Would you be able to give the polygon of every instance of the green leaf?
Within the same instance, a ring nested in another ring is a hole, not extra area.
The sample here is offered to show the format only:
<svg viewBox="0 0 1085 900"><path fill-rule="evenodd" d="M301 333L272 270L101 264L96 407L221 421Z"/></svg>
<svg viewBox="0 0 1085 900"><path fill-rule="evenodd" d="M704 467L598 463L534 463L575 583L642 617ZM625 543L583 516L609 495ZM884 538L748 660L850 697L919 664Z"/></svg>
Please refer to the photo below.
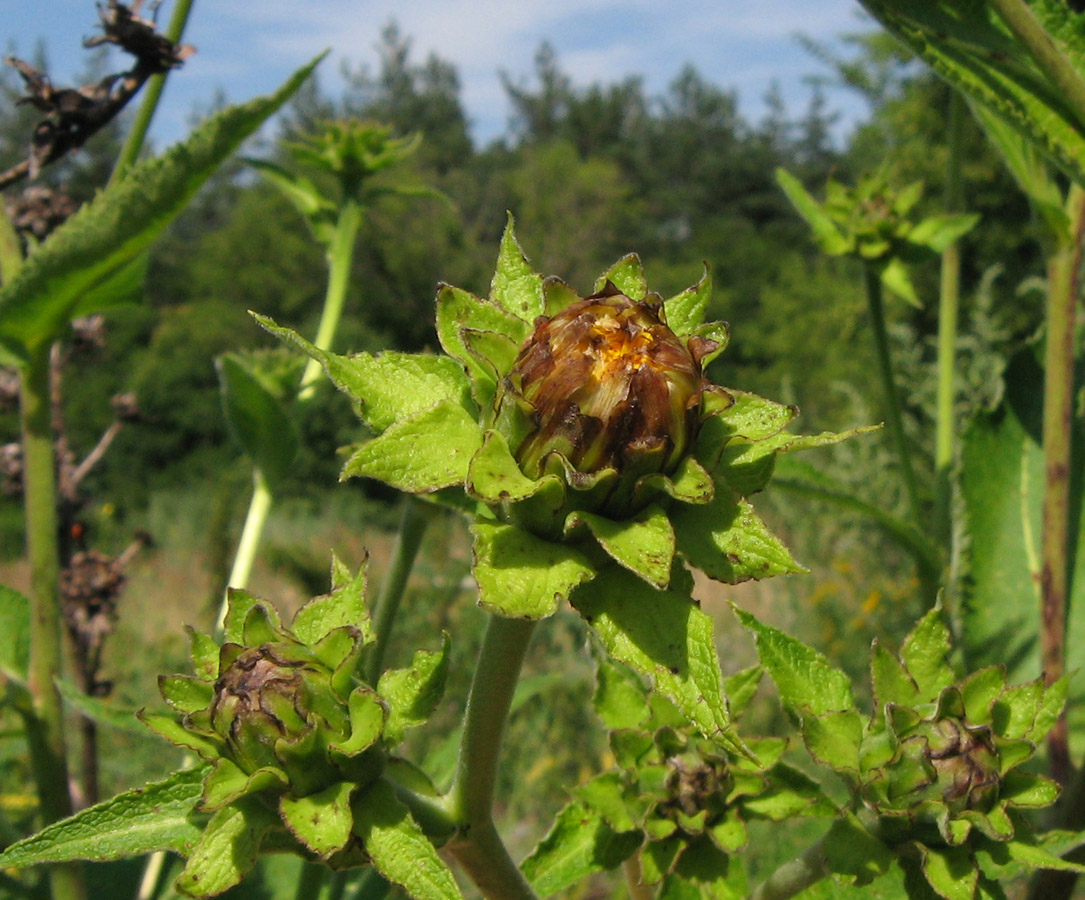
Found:
<svg viewBox="0 0 1085 900"><path fill-rule="evenodd" d="M374 478L408 493L427 493L466 481L471 458L481 445L481 434L477 423L463 407L452 401L443 401L431 409L405 421L398 422L357 450L343 467L341 477L362 476Z"/></svg>
<svg viewBox="0 0 1085 900"><path fill-rule="evenodd" d="M245 795L269 789L284 790L288 787L287 777L280 770L270 767L260 768L250 774L243 770L229 759L217 759L210 773L205 779L201 810L206 812L215 811Z"/></svg>
<svg viewBox="0 0 1085 900"><path fill-rule="evenodd" d="M538 480L533 480L524 475L509 449L507 439L498 431L487 431L480 449L471 460L467 482L467 489L470 494L490 503L522 500L541 492L556 493L555 488L561 492L555 499L557 504L564 500L564 491L559 476L551 475Z"/></svg>
<svg viewBox="0 0 1085 900"><path fill-rule="evenodd" d="M164 676L158 678L159 689L166 702L174 709L182 713L190 713L210 706L214 695L214 690L211 683L203 681L191 676L180 675Z"/></svg>
<svg viewBox="0 0 1085 900"><path fill-rule="evenodd" d="M660 589L668 586L675 550L675 537L667 514L658 506L651 504L632 519L620 522L587 512L572 513L566 523L566 534L583 522L611 558Z"/></svg>
<svg viewBox="0 0 1085 900"><path fill-rule="evenodd" d="M940 605L935 605L918 623L905 640L900 652L900 658L906 670L917 685L919 699L924 702L931 702L947 687L955 681L955 674L946 661L951 648L949 631Z"/></svg>
<svg viewBox="0 0 1085 900"><path fill-rule="evenodd" d="M638 728L650 718L651 710L647 701L645 688L638 676L626 666L616 663L600 654L597 663L596 686L593 698L594 709L608 730Z"/></svg>
<svg viewBox="0 0 1085 900"><path fill-rule="evenodd" d="M298 71L274 94L221 111L161 156L134 165L123 178L107 187L52 234L0 291L0 342L25 359L30 350L56 339L75 312L86 315L114 302L105 292L98 295L102 305L91 308L83 300L91 292L136 262L224 160L295 92L316 66L318 59Z"/></svg>
<svg viewBox="0 0 1085 900"><path fill-rule="evenodd" d="M602 291L609 280L622 294L635 301L642 301L647 295L647 283L639 256L635 253L629 253L620 259L595 280L593 293L598 293Z"/></svg>
<svg viewBox="0 0 1085 900"><path fill-rule="evenodd" d="M815 240L826 255L840 255L848 252L851 248L850 242L839 230L829 215L825 213L821 205L808 193L799 180L782 168L777 168L775 173L777 182L789 200L812 230Z"/></svg>
<svg viewBox="0 0 1085 900"><path fill-rule="evenodd" d="M438 855L432 844L412 818L406 806L397 799L394 787L383 778L355 796L352 806L354 817L354 832L360 839L375 868L388 880L402 887L413 900L462 900L462 896L450 871Z"/></svg>
<svg viewBox="0 0 1085 900"><path fill-rule="evenodd" d="M635 852L642 840L642 834L636 831L617 833L607 825L599 814L582 803L573 801L560 812L552 829L521 866L522 872L535 892L542 897L557 894L595 872L615 869Z"/></svg>
<svg viewBox="0 0 1085 900"><path fill-rule="evenodd" d="M712 280L710 271L705 264L704 272L697 283L664 302L664 316L668 326L679 338L686 338L703 323L705 314L712 290Z"/></svg>
<svg viewBox="0 0 1085 900"><path fill-rule="evenodd" d="M513 217L510 212L501 241L497 263L491 285L490 297L498 305L530 325L544 310L544 298L541 276L533 271L515 238Z"/></svg>
<svg viewBox="0 0 1085 900"><path fill-rule="evenodd" d="M292 630L303 643L314 644L336 628L348 625L355 627L362 633L364 642L368 644L373 640L373 631L367 607L367 576L368 556L356 575L347 575L347 579L335 585L331 593L314 598L299 608L292 622Z"/></svg>
<svg viewBox="0 0 1085 900"><path fill-rule="evenodd" d="M967 720L976 724L990 724L992 720L992 712L995 703L1002 693L1005 683L1005 671L1000 667L991 666L971 674L961 685L961 692Z"/></svg>
<svg viewBox="0 0 1085 900"><path fill-rule="evenodd" d="M245 359L236 354L225 354L216 360L225 417L232 436L273 490L288 472L297 454L299 445L295 425L278 398L274 396L252 370Z"/></svg>
<svg viewBox="0 0 1085 900"><path fill-rule="evenodd" d="M1005 866L1014 863L1022 864L1029 869L1047 869L1085 874L1085 866L1059 857L1044 848L1028 841L1019 840L997 841L982 837L975 840L977 855L992 860L996 865Z"/></svg>
<svg viewBox="0 0 1085 900"><path fill-rule="evenodd" d="M670 516L675 532L678 551L694 566L713 579L732 584L754 579L763 579L783 574L807 571L795 561L788 550L757 515L750 503L721 485L712 501L706 504L673 506Z"/></svg>
<svg viewBox="0 0 1085 900"><path fill-rule="evenodd" d="M860 770L859 751L863 736L864 724L863 718L857 710L848 709L803 716L802 721L803 738L809 753L814 760L835 770L858 776Z"/></svg>
<svg viewBox="0 0 1085 900"><path fill-rule="evenodd" d="M737 718L742 714L756 693L764 670L760 665L754 665L726 678L724 682L725 694L728 700L728 707L732 717Z"/></svg>
<svg viewBox="0 0 1085 900"><path fill-rule="evenodd" d="M1005 665L1009 683L1032 681L1041 674L1039 627L1044 470L1042 445L1043 371L1033 350L1025 350L1012 359L1005 375L1006 393L1002 405L992 413L977 415L963 436L961 481L969 552L961 615L961 644L967 670L994 664ZM1085 668L1085 466L1071 467L1069 557L1073 562L1067 601L1066 671ZM1071 679L1068 712L1072 733L1080 734L1085 722L1085 678ZM1079 416L1072 423L1072 455L1078 461L1085 452L1085 429Z"/></svg>
<svg viewBox="0 0 1085 900"><path fill-rule="evenodd" d="M922 872L933 889L946 900L973 900L977 887L979 872L968 850L964 847L937 849L918 844L920 852Z"/></svg>
<svg viewBox="0 0 1085 900"><path fill-rule="evenodd" d="M760 622L751 614L733 606L742 625L754 634L761 663L773 679L784 705L802 715L809 714L816 716L828 713L852 710L855 705L849 681L845 673L832 666L822 654L784 633Z"/></svg>
<svg viewBox="0 0 1085 900"><path fill-rule="evenodd" d="M355 756L373 745L381 735L388 710L375 692L363 685L359 685L351 693L348 699L348 705L350 721L350 738L340 743L331 744L331 748L349 757Z"/></svg>
<svg viewBox="0 0 1085 900"><path fill-rule="evenodd" d="M610 569L591 584L577 590L571 599L574 606L592 627L609 655L651 679L656 689L675 703L693 726L708 738L719 742L740 755L747 756L748 752L734 731L727 710L711 618L699 609L688 596L672 591L657 591L635 576L620 569Z"/></svg>
<svg viewBox="0 0 1085 900"><path fill-rule="evenodd" d="M473 572L479 587L481 605L501 615L537 619L551 615L576 586L595 577L595 569L585 556L570 546L543 540L514 526L477 522L470 527L475 538Z"/></svg>
<svg viewBox="0 0 1085 900"><path fill-rule="evenodd" d="M468 380L459 364L454 360L443 356L386 351L375 356L363 353L348 357L321 350L294 331L280 326L267 317L252 314L262 327L285 342L296 347L320 362L333 383L356 401L360 417L379 434L395 423L411 419L445 401L469 410L473 407Z"/></svg>
<svg viewBox="0 0 1085 900"><path fill-rule="evenodd" d="M23 868L33 865L83 859L94 860L111 860L167 849L187 856L200 837L204 818L194 812L202 794L202 782L208 770L206 766L174 773L166 779L121 794L44 828L35 835L10 845L0 855L0 867Z"/></svg>
<svg viewBox="0 0 1085 900"><path fill-rule="evenodd" d="M617 832L633 831L637 826L626 800L622 773L612 771L600 774L573 789L571 793L588 807L598 813L610 828Z"/></svg>
<svg viewBox="0 0 1085 900"><path fill-rule="evenodd" d="M5 585L0 585L0 675L10 675L25 681L29 656L30 634L30 611L29 600L21 593Z"/></svg>
<svg viewBox="0 0 1085 900"><path fill-rule="evenodd" d="M893 860L893 855L883 843L868 832L853 814L847 813L832 824L823 841L824 860L829 870L840 882L847 884L865 884L887 871Z"/></svg>
<svg viewBox="0 0 1085 900"><path fill-rule="evenodd" d="M400 743L406 731L423 723L428 719L443 695L450 663L449 654L450 641L447 633L443 633L441 649L437 651L416 650L410 667L385 671L380 677L377 687L377 694L388 704L389 714L383 730L384 740L392 748Z"/></svg>
<svg viewBox="0 0 1085 900"><path fill-rule="evenodd" d="M319 856L326 857L345 846L350 838L353 822L350 801L355 785L350 782L339 782L313 794L302 797L294 797L288 794L280 798L279 807L284 822L300 843Z"/></svg>
<svg viewBox="0 0 1085 900"><path fill-rule="evenodd" d="M261 842L269 830L280 825L279 817L258 800L247 798L221 809L212 817L198 843L189 856L184 870L176 882L177 889L193 897L201 898L213 896L239 883L258 859Z"/></svg>
<svg viewBox="0 0 1085 900"><path fill-rule="evenodd" d="M741 802L743 811L775 821L782 821L800 815L836 815L838 811L835 806L824 794L819 784L803 772L785 763L777 763L766 774L768 789L755 797L744 797Z"/></svg>
<svg viewBox="0 0 1085 900"><path fill-rule="evenodd" d="M243 643L243 631L246 620L251 610L257 605L263 603L256 596L244 590L236 588L227 588L227 613L224 624L224 642Z"/></svg>
<svg viewBox="0 0 1085 900"><path fill-rule="evenodd" d="M871 659L872 681L877 717L881 718L884 714L885 705L890 702L900 705L913 706L919 693L915 683L898 658L875 638L872 648Z"/></svg>
<svg viewBox="0 0 1085 900"><path fill-rule="evenodd" d="M125 733L148 737L148 729L137 717L137 710L120 707L115 703L87 695L70 682L58 678L54 681L65 702L84 716L93 721Z"/></svg>
<svg viewBox="0 0 1085 900"><path fill-rule="evenodd" d="M931 216L919 222L909 233L907 239L910 243L922 245L940 254L960 238L972 230L980 220L980 215L958 213Z"/></svg>
<svg viewBox="0 0 1085 900"><path fill-rule="evenodd" d="M916 308L922 308L922 304L916 292L904 261L898 257L892 257L887 261L880 263L873 264L883 285L893 293L903 299Z"/></svg>
<svg viewBox="0 0 1085 900"><path fill-rule="evenodd" d="M172 717L141 712L138 717L146 726L159 735L177 746L190 750L206 760L215 760L222 755L222 744L215 739L189 731Z"/></svg>

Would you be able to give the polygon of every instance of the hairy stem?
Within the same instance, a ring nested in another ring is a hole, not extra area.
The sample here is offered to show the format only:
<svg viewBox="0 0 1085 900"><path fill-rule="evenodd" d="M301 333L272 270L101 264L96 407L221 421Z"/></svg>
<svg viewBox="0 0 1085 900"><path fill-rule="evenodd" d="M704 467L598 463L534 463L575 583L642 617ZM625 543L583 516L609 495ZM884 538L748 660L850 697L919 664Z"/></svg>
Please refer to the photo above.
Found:
<svg viewBox="0 0 1085 900"><path fill-rule="evenodd" d="M254 489L228 581L228 587L244 589L248 584L256 554L273 499L270 489L259 469L253 469ZM220 607L215 627L215 635L221 637L225 624L227 605L225 597Z"/></svg>
<svg viewBox="0 0 1085 900"><path fill-rule="evenodd" d="M824 855L823 840L819 840L805 851L802 855L783 864L751 893L750 900L787 900L829 875L828 866Z"/></svg>
<svg viewBox="0 0 1085 900"><path fill-rule="evenodd" d="M28 679L34 707L24 719L42 818L46 824L70 815L73 809L68 780L67 750L64 736L62 700L54 682L62 674L62 619L58 593L59 569L56 464L50 395L50 346L46 344L36 349L22 372L20 407L24 464L24 495L28 558L30 566L31 638ZM49 871L53 900L81 900L86 894L79 864L53 865Z"/></svg>
<svg viewBox="0 0 1085 900"><path fill-rule="evenodd" d="M392 630L409 577L428 523L433 513L432 508L413 497L405 497L399 533L390 568L385 578L375 607L374 620L375 640L373 646L369 648L365 662L365 678L371 684L375 685L381 673L385 654Z"/></svg>
<svg viewBox="0 0 1085 900"><path fill-rule="evenodd" d="M506 722L518 675L535 626L534 621L493 616L489 622L474 675L468 701L455 779L447 799L448 809L459 829L459 836L450 843L449 850L489 900L532 900L535 895L510 857L493 824L492 813L499 757Z"/></svg>
<svg viewBox="0 0 1085 900"><path fill-rule="evenodd" d="M885 399L886 422L897 456L910 506L913 522L917 524L923 522L922 505L913 467L904 432L901 407L891 361L885 317L882 285L879 275L871 266L864 266L865 286L879 371Z"/></svg>
<svg viewBox="0 0 1085 900"><path fill-rule="evenodd" d="M167 73L150 76L145 87L144 98L133 120L132 125L110 178L110 184L117 182L136 161L141 151L165 84ZM194 0L177 0L165 36L173 43L177 45L181 40Z"/></svg>
<svg viewBox="0 0 1085 900"><path fill-rule="evenodd" d="M324 304L314 344L321 349L330 349L342 314L353 261L355 241L362 222L362 208L356 200L346 199L340 208L333 238L327 249L329 277ZM321 364L311 357L302 375L299 399L306 400L311 396L321 372Z"/></svg>
<svg viewBox="0 0 1085 900"><path fill-rule="evenodd" d="M1043 506L1041 564L1041 648L1044 679L1049 684L1061 678L1065 671L1067 596L1069 573L1069 522L1074 363L1074 319L1079 287L1082 231L1085 226L1085 190L1074 185L1066 202L1072 229L1049 260L1045 361L1043 433L1045 484ZM1069 776L1071 768L1068 745L1068 729L1065 710L1048 737L1052 776L1062 784Z"/></svg>
<svg viewBox="0 0 1085 900"><path fill-rule="evenodd" d="M653 894L652 888L644 883L639 850L630 857L624 861L622 865L630 900L652 900Z"/></svg>
<svg viewBox="0 0 1085 900"><path fill-rule="evenodd" d="M956 347L959 313L960 251L958 242L953 242L942 253L939 303L937 369L938 373L935 456L935 521L936 535L948 561L951 541L952 470L956 443L954 408L955 389L954 384ZM949 147L945 209L946 213L958 213L962 206L962 187L961 166L963 151L964 100L956 91L951 91L947 126Z"/></svg>

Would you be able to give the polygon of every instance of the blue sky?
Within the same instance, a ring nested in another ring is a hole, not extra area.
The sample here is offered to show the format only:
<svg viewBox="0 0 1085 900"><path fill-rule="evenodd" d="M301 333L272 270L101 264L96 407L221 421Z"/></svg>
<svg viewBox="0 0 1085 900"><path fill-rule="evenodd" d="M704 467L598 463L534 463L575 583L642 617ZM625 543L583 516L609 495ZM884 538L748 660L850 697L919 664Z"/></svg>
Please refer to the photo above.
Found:
<svg viewBox="0 0 1085 900"><path fill-rule="evenodd" d="M556 47L559 65L578 85L619 80L627 75L641 74L649 95L661 94L686 62L692 62L709 81L738 91L742 113L755 122L765 113L763 98L773 80L778 81L791 114L800 115L811 97L803 77L828 71L796 43L797 32L830 43L841 34L871 29L856 0L775 0L771 3L730 0L681 0L667 5L654 0L408 0L196 0L185 40L198 49L167 89L153 134L159 147L184 134L193 108L206 107L220 90L234 103L274 89L291 71L325 48L333 49L320 74L325 88L334 90L341 62L377 68L376 44L382 27L394 18L412 42L413 58L419 63L431 50L456 65L461 79L463 101L477 142L485 143L505 131L510 111L497 73L507 71L514 79L530 75L535 50L544 39ZM0 0L3 17L0 45L4 52L30 56L38 38L45 40L55 82L67 82L80 70L81 38L95 33L96 14L92 0L39 0L35 3ZM830 108L842 111L841 132L866 111L858 99L842 91L829 93ZM168 22L171 3L166 0L158 16Z"/></svg>

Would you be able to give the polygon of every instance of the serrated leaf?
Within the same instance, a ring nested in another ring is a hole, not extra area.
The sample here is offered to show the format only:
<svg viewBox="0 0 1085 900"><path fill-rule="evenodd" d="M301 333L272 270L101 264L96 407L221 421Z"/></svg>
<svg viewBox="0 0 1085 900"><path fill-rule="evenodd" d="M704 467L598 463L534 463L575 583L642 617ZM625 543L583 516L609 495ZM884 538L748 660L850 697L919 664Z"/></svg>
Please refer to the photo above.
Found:
<svg viewBox="0 0 1085 900"><path fill-rule="evenodd" d="M916 685L896 655L875 639L872 647L871 660L871 672L877 718L884 714L885 705L890 702L904 706L912 706L916 701L918 690Z"/></svg>
<svg viewBox="0 0 1085 900"><path fill-rule="evenodd" d="M477 522L470 528L475 537L473 571L480 593L480 604L494 612L505 616L538 619L551 615L576 586L595 577L595 568L583 554L568 545L546 541L514 526Z"/></svg>
<svg viewBox="0 0 1085 900"><path fill-rule="evenodd" d="M374 784L356 796L352 804L354 819L354 832L361 840L376 869L389 881L402 887L413 900L462 900L462 896L450 871L438 855L433 845L414 821L405 805L397 798L394 787L385 779L378 779Z"/></svg>
<svg viewBox="0 0 1085 900"><path fill-rule="evenodd" d="M1029 808L1040 808L1053 804L1061 792L1057 783L1043 776L1016 771L1007 772L1003 778L999 792L999 801L1007 801L1013 806Z"/></svg>
<svg viewBox="0 0 1085 900"><path fill-rule="evenodd" d="M5 585L0 585L0 675L9 674L21 680L26 679L30 640L30 609L29 600L21 593Z"/></svg>
<svg viewBox="0 0 1085 900"><path fill-rule="evenodd" d="M746 708L756 693L763 673L763 668L759 665L754 665L724 679L725 694L728 700L728 707L733 718L738 718Z"/></svg>
<svg viewBox="0 0 1085 900"><path fill-rule="evenodd" d="M1036 744L1040 743L1057 721L1066 702L1070 681L1070 675L1065 675L1045 690L1042 702L1037 712L1033 726L1024 737L1028 740Z"/></svg>
<svg viewBox="0 0 1085 900"><path fill-rule="evenodd" d="M636 851L642 840L640 832L616 833L606 825L601 816L580 802L572 802L560 812L551 831L521 865L521 871L536 893L543 897L555 894L580 881L592 873L616 868Z"/></svg>
<svg viewBox="0 0 1085 900"><path fill-rule="evenodd" d="M185 626L189 637L190 655L197 676L211 682L218 678L219 671L219 645L211 636L197 631L189 626Z"/></svg>
<svg viewBox="0 0 1085 900"><path fill-rule="evenodd" d="M261 842L268 831L277 826L281 827L278 816L260 802L250 798L220 809L211 819L197 844L189 856L184 870L176 882L177 889L193 897L200 898L213 896L239 883L258 859Z"/></svg>
<svg viewBox="0 0 1085 900"><path fill-rule="evenodd" d="M1085 182L1083 128L1061 88L1035 67L1019 43L1008 34L991 5L980 3L956 4L929 1L903 4L886 0L862 0L867 10L954 86L970 98L986 106L1014 130L1030 139L1042 153L1050 156L1079 183ZM1075 19L1061 9L1058 17L1044 16L1044 24L1055 29L1056 40L1044 35L1054 52L1068 53L1079 71L1082 67L1080 31Z"/></svg>
<svg viewBox="0 0 1085 900"><path fill-rule="evenodd" d="M284 822L300 843L319 856L326 857L345 846L350 838L353 822L350 801L355 785L349 782L338 782L321 791L302 797L294 797L288 794L280 797L279 808Z"/></svg>
<svg viewBox="0 0 1085 900"><path fill-rule="evenodd" d="M447 633L442 633L442 645L439 651L418 650L414 654L411 666L401 669L387 670L380 677L377 687L377 693L388 705L389 713L383 729L383 736L388 746L393 747L400 743L406 731L423 723L429 718L443 694L450 663L449 654L450 641Z"/></svg>
<svg viewBox="0 0 1085 900"><path fill-rule="evenodd" d="M900 657L905 668L917 685L919 699L924 702L930 702L937 698L941 691L955 681L955 675L946 661L951 648L949 632L941 606L937 605L925 614L905 640L901 648Z"/></svg>
<svg viewBox="0 0 1085 900"><path fill-rule="evenodd" d="M293 619L291 629L303 643L314 644L335 629L347 625L357 628L362 634L364 644L373 641L373 630L367 607L367 578L368 556L355 576L346 571L342 573L346 579L336 584L330 593L314 598L299 608Z"/></svg>
<svg viewBox="0 0 1085 900"><path fill-rule="evenodd" d="M773 821L782 821L800 815L836 815L838 811L835 806L824 794L819 784L803 772L785 763L778 762L765 775L769 787L764 792L755 796L742 798L742 809L748 814L758 815Z"/></svg>
<svg viewBox="0 0 1085 900"><path fill-rule="evenodd" d="M436 406L410 419L398 422L358 449L343 467L341 478L360 476L375 478L408 493L427 493L465 481L471 458L481 445L481 434L477 423L463 407L451 401L443 401Z"/></svg>
<svg viewBox="0 0 1085 900"><path fill-rule="evenodd" d="M348 740L330 745L333 749L347 756L355 756L373 745L381 735L388 710L375 692L363 685L359 685L351 693L348 699L348 705L351 732Z"/></svg>
<svg viewBox="0 0 1085 900"><path fill-rule="evenodd" d="M239 644L243 642L243 633L245 622L251 610L262 601L250 592L237 588L227 588L227 612L224 622L224 642Z"/></svg>
<svg viewBox="0 0 1085 900"><path fill-rule="evenodd" d="M1085 866L1055 855L1048 850L1029 841L1020 840L998 841L982 838L975 842L978 854L988 857L997 865L1004 866L1014 863L1019 863L1030 869L1047 869L1085 874Z"/></svg>
<svg viewBox="0 0 1085 900"><path fill-rule="evenodd" d="M667 325L679 338L685 338L703 323L705 314L712 290L712 280L710 272L706 264L704 271L697 283L664 302L664 313Z"/></svg>
<svg viewBox="0 0 1085 900"><path fill-rule="evenodd" d="M711 619L686 596L672 591L657 591L632 574L619 569L611 569L590 585L577 590L571 599L574 606L592 627L609 655L651 679L655 689L673 701L694 727L711 740L715 740L742 756L749 754L735 732L728 715Z"/></svg>
<svg viewBox="0 0 1085 900"><path fill-rule="evenodd" d="M235 354L225 354L216 360L224 413L232 437L258 470L273 491L288 472L297 454L299 445L295 425L281 403L251 370L243 358Z"/></svg>
<svg viewBox="0 0 1085 900"><path fill-rule="evenodd" d="M572 513L566 523L566 533L581 523L585 525L610 557L627 569L643 578L655 587L664 588L668 585L675 551L675 537L668 516L659 506L651 504L630 520L617 521L587 512Z"/></svg>
<svg viewBox="0 0 1085 900"><path fill-rule="evenodd" d="M206 760L213 760L219 758L222 754L222 745L214 739L189 731L172 717L147 713L140 711L139 720L156 733L177 746L190 750Z"/></svg>
<svg viewBox="0 0 1085 900"><path fill-rule="evenodd" d="M210 706L214 695L214 691L211 683L203 681L191 676L179 675L159 676L158 681L159 690L167 703L176 710L183 713L190 713Z"/></svg>
<svg viewBox="0 0 1085 900"><path fill-rule="evenodd" d="M707 504L672 507L670 517L675 533L678 551L694 566L713 579L732 584L754 579L763 579L783 574L807 571L796 562L782 542L772 534L747 500L740 498L724 486L718 485L715 497Z"/></svg>
<svg viewBox="0 0 1085 900"><path fill-rule="evenodd" d="M781 631L758 621L752 614L734 607L735 612L742 625L754 634L761 663L776 685L783 704L801 715L808 713L816 716L827 713L850 710L855 706L849 680L844 672L832 666L822 654Z"/></svg>
<svg viewBox="0 0 1085 900"><path fill-rule="evenodd" d="M547 476L536 481L525 476L508 447L507 439L499 432L490 430L486 432L480 449L471 460L467 482L467 490L474 496L492 503L521 500L544 491L553 492L555 488L560 488L559 497L555 498L559 503L564 499L564 490L558 476Z"/></svg>
<svg viewBox="0 0 1085 900"><path fill-rule="evenodd" d="M284 791L288 786L285 774L278 770L268 767L258 769L251 774L247 773L229 759L222 758L216 761L204 782L204 789L201 809L206 812L215 811L244 795L272 788Z"/></svg>
<svg viewBox="0 0 1085 900"><path fill-rule="evenodd" d="M164 849L188 855L200 837L204 818L194 811L201 798L203 780L208 770L206 766L175 773L163 780L118 795L61 821L48 825L35 835L10 845L0 855L0 866L16 868L81 859L94 860L118 859Z"/></svg>
<svg viewBox="0 0 1085 900"><path fill-rule="evenodd" d="M944 252L947 248L973 229L981 218L978 214L955 213L930 216L916 224L908 234L907 241L924 246L939 254Z"/></svg>
<svg viewBox="0 0 1085 900"><path fill-rule="evenodd" d="M388 351L375 355L363 353L348 357L321 350L291 329L281 327L268 317L253 314L257 322L267 331L319 361L334 384L355 401L361 418L379 434L395 423L411 419L442 403L449 403L465 408L473 408L469 382L460 365L449 357L426 354L412 354Z"/></svg>
<svg viewBox="0 0 1085 900"><path fill-rule="evenodd" d="M621 258L596 279L592 293L598 293L602 291L608 281L616 287L619 291L630 299L636 301L642 301L647 294L647 283L639 256L633 252Z"/></svg>
<svg viewBox="0 0 1085 900"><path fill-rule="evenodd" d="M107 187L52 234L0 291L0 342L25 358L28 350L54 340L76 311L85 316L115 301L102 292L102 307L90 309L82 299L141 257L153 242L224 160L295 92L319 62L319 58L296 72L276 93L221 111L191 132L187 138L158 157L134 165L123 178Z"/></svg>
<svg viewBox="0 0 1085 900"><path fill-rule="evenodd" d="M961 684L961 694L965 709L965 716L968 721L975 724L990 724L992 719L992 710L995 702L1002 693L1005 683L1005 672L1003 668L991 666L973 673Z"/></svg>
<svg viewBox="0 0 1085 900"><path fill-rule="evenodd" d="M544 300L541 275L536 274L527 261L515 237L513 217L510 212L500 246L498 259L491 285L490 298L500 306L530 325L544 310Z"/></svg>
<svg viewBox="0 0 1085 900"><path fill-rule="evenodd" d="M633 831L637 826L626 800L622 774L613 771L603 773L574 788L571 793L589 808L598 813L605 823L616 832Z"/></svg>

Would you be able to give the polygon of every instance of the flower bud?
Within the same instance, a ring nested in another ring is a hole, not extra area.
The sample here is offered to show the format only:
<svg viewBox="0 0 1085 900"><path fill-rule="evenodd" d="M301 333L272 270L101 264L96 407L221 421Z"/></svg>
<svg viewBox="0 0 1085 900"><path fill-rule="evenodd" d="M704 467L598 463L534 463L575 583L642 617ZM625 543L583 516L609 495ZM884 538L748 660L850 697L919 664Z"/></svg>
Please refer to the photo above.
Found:
<svg viewBox="0 0 1085 900"><path fill-rule="evenodd" d="M969 809L988 811L997 798L999 782L999 760L988 727L971 727L954 718L942 718L933 723L929 731L926 755L937 774L937 785L944 801L953 813Z"/></svg>
<svg viewBox="0 0 1085 900"><path fill-rule="evenodd" d="M603 292L574 303L553 317L537 319L534 331L523 346L506 381L499 419L503 416L519 466L528 477L537 478L565 467L587 476L605 469L616 469L627 489L636 479L652 473L672 473L695 439L699 423L703 387L701 359L717 346L714 342L695 337L686 342L677 337L665 323L660 300L632 301L609 283Z"/></svg>

